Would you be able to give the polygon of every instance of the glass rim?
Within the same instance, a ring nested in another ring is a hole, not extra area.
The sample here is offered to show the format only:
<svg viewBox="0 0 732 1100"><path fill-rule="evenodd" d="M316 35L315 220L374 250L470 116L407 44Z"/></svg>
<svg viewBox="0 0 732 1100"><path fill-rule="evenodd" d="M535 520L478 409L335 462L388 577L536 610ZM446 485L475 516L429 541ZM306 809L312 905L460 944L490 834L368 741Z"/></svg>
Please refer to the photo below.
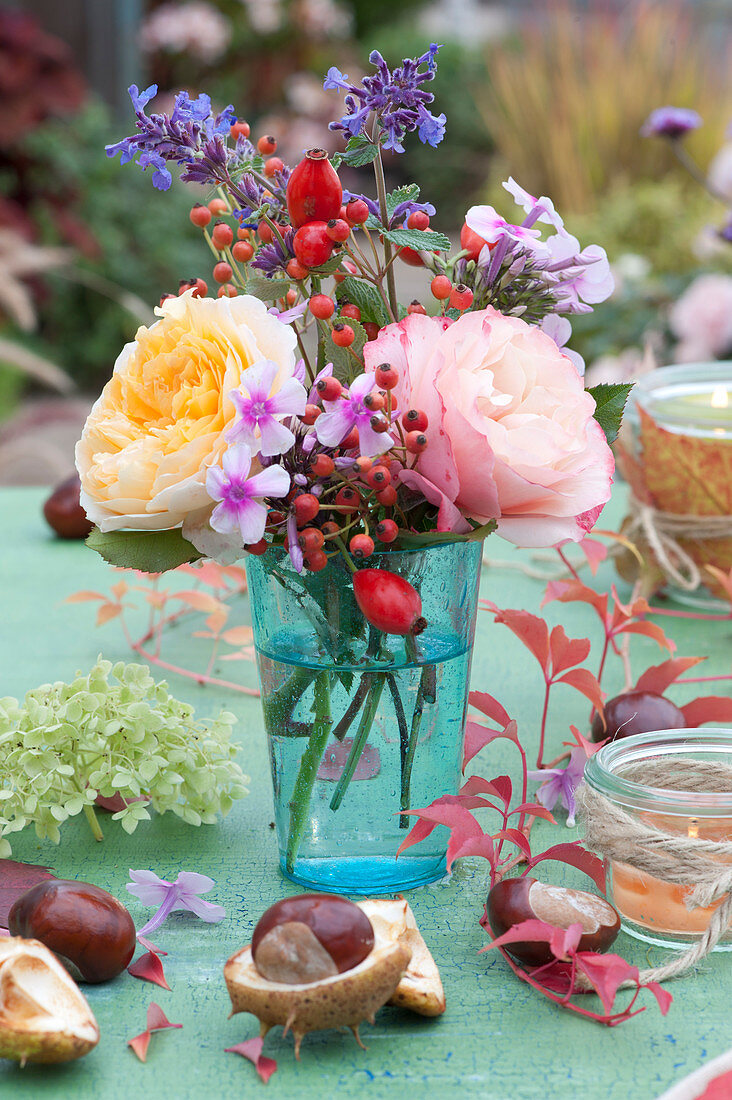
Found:
<svg viewBox="0 0 732 1100"><path fill-rule="evenodd" d="M652 393L657 386L684 380L690 375L694 381L716 380L721 376L725 381L729 381L732 368L732 360L710 360L657 367L641 376L636 380L630 396L632 401L636 401L639 394Z"/></svg>
<svg viewBox="0 0 732 1100"><path fill-rule="evenodd" d="M624 778L616 773L624 766L660 756L690 756L694 754L727 755L732 765L732 727L704 727L654 731L618 739L600 748L586 763L584 777L589 786L608 799L626 807L639 810L659 810L665 813L687 816L732 816L732 791L702 792L683 791L648 785Z"/></svg>

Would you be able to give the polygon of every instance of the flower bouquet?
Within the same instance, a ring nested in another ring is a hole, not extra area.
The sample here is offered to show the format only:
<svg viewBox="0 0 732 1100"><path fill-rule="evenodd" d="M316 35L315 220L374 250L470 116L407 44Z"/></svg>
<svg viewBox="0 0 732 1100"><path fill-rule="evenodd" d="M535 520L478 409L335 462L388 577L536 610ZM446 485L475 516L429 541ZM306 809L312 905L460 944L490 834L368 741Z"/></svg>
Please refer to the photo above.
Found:
<svg viewBox="0 0 732 1100"><path fill-rule="evenodd" d="M568 314L587 311L613 289L606 256L597 245L582 250L547 197L534 198L511 179L504 186L522 213L520 225L505 220L489 205L468 210L457 250L430 223L435 210L414 184L387 193L381 150L401 153L408 133L435 147L444 134L445 117L431 112L436 46L391 70L377 51L370 56L375 71L356 84L332 67L324 87L345 93L346 114L330 125L348 139L340 155L311 148L291 171L277 155L274 136L250 140L250 127L228 107L216 115L207 96L178 93L172 114L145 113L157 88L131 89L137 132L107 150L152 171L153 185L167 190L176 164L183 180L214 189L214 197L190 210L214 256L215 298L200 277L161 300L158 321L125 347L76 447L84 508L97 527L88 542L113 564L157 572L208 556L226 564L246 555L283 871L306 885L354 892L388 891L435 879L445 871L445 830L397 862L409 808L428 804L459 779L482 541L492 531L523 547L582 540L610 495L614 462L606 439L616 431L628 387L585 389L577 357L562 348L571 333ZM431 300L400 303L395 273L404 263L428 269ZM365 169L372 165L376 194L344 192L337 169Z"/></svg>

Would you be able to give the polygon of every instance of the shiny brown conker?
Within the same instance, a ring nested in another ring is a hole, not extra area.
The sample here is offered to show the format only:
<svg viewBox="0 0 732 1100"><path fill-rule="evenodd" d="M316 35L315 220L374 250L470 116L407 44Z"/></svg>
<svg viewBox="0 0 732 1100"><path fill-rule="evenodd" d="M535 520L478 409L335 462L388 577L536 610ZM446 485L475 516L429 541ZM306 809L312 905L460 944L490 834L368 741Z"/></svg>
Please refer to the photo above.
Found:
<svg viewBox="0 0 732 1100"><path fill-rule="evenodd" d="M487 914L491 929L496 937L502 935L515 925L530 919L539 919L555 928L566 929L575 923L580 923L584 930L576 950L601 952L607 950L617 937L620 929L620 919L615 909L600 896L583 891L544 884L529 876L501 880L492 887L487 900ZM506 951L519 960L531 966L538 966L551 962L554 957L547 942L518 941L506 945Z"/></svg>
<svg viewBox="0 0 732 1100"><path fill-rule="evenodd" d="M88 536L93 527L80 503L80 482L78 474L75 473L58 485L44 503L43 514L49 525L60 538L69 539L82 539Z"/></svg>
<svg viewBox="0 0 732 1100"><path fill-rule="evenodd" d="M672 701L661 695L645 691L634 691L621 694L607 701L604 706L605 726L600 716L596 714L593 720L591 733L593 741L613 740L637 734L659 730L684 728L687 724L682 712Z"/></svg>
<svg viewBox="0 0 732 1100"><path fill-rule="evenodd" d="M369 955L374 945L374 932L370 920L357 905L345 898L336 895L318 894L285 898L271 906L260 919L254 931L251 947L254 964L261 975L273 981L295 984L316 981L353 969Z"/></svg>
<svg viewBox="0 0 732 1100"><path fill-rule="evenodd" d="M91 884L70 880L53 879L39 883L16 900L9 912L8 926L12 935L38 940L54 952L75 978L92 983L104 982L117 976L127 967L134 953L136 941L134 922L126 908L108 892Z"/></svg>

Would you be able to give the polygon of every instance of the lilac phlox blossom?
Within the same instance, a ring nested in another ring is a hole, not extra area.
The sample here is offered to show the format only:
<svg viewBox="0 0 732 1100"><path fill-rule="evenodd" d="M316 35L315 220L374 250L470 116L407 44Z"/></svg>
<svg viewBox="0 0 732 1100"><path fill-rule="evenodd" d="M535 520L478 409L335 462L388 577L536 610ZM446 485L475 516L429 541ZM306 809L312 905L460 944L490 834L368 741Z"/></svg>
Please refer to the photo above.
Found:
<svg viewBox="0 0 732 1100"><path fill-rule="evenodd" d="M295 256L293 243L294 239L294 230L290 228L284 232L283 238L284 248L278 237L274 237L271 242L260 247L255 258L252 262L252 267L268 276L272 277L278 272L284 272L288 264Z"/></svg>
<svg viewBox="0 0 732 1100"><path fill-rule="evenodd" d="M128 89L136 116L137 133L106 147L107 156L112 157L119 153L122 165L134 160L143 169L153 167L153 184L157 189L168 190L173 178L165 166L168 161L184 166L183 179L192 182L221 183L221 170L226 166L228 154L224 139L236 118L231 104L217 115L213 116L210 97L202 93L193 101L185 90L177 93L172 114L146 114L144 109L157 93L157 85L152 85L140 92L135 84Z"/></svg>
<svg viewBox="0 0 732 1100"><path fill-rule="evenodd" d="M293 378L286 379L278 390L272 391L279 368L278 364L269 360L260 360L241 374L240 388L230 392L229 396L237 411L237 416L233 426L226 434L228 443L244 443L258 450L262 456L269 457L282 454L290 448L295 441L294 433L282 422L280 418L304 414L307 401L307 393L302 383Z"/></svg>
<svg viewBox="0 0 732 1100"><path fill-rule="evenodd" d="M551 337L564 354L574 365L581 377L585 375L585 362L580 354L566 347L566 345L572 334L571 324L566 316L550 313L543 317L539 326L547 335Z"/></svg>
<svg viewBox="0 0 732 1100"><path fill-rule="evenodd" d="M376 115L385 139L383 146L396 152L404 152L402 141L406 133L416 131L422 142L435 146L442 140L445 130L445 115L434 116L427 108L434 100L434 95L421 87L434 78L438 45L431 44L428 51L418 58L404 59L401 65L391 70L381 54L374 49L368 60L377 69L373 75L363 77L361 85L349 83L348 77L335 67L329 69L323 85L326 90L342 90L346 92L345 101L346 113L341 119L330 124L330 130L342 130L354 137L362 131L372 113Z"/></svg>
<svg viewBox="0 0 732 1100"><path fill-rule="evenodd" d="M695 110L670 106L664 106L651 112L641 128L640 132L642 136L658 136L676 140L682 137L687 133L702 126L702 118Z"/></svg>
<svg viewBox="0 0 732 1100"><path fill-rule="evenodd" d="M516 182L512 176L502 183L503 188L511 195L517 205L531 218L536 212L536 221L552 225L558 230L563 227L563 220L556 210L551 199L545 196L537 198L529 193Z"/></svg>
<svg viewBox="0 0 732 1100"><path fill-rule="evenodd" d="M276 307L269 308L267 312L274 316L284 324L289 324L293 321L298 319L304 314L308 307L308 302L304 301L299 303L288 310L281 311ZM297 379L301 381L304 380L304 360L298 360L302 364L303 374L303 379Z"/></svg>
<svg viewBox="0 0 732 1100"><path fill-rule="evenodd" d="M595 304L604 301L612 294L615 284L605 250L597 245L591 245L581 251L578 239L562 229L558 234L548 238L546 243L551 255L552 263L549 270L561 273L561 282L557 289L557 310L577 313L592 312L582 303Z"/></svg>
<svg viewBox="0 0 732 1100"><path fill-rule="evenodd" d="M138 937L145 936L159 927L172 911L187 910L209 923L217 923L225 917L225 910L222 906L204 900L199 896L208 892L215 886L214 880L207 876L193 872L180 871L174 883L162 879L150 870L129 870L132 881L126 885L127 891L137 897L147 906L159 906L158 910L150 920L137 932Z"/></svg>
<svg viewBox="0 0 732 1100"><path fill-rule="evenodd" d="M492 206L488 205L472 206L464 217L468 227L489 244L495 244L502 240L515 243L532 252L537 256L548 255L547 245L539 239L541 235L540 230L512 224L503 219Z"/></svg>
<svg viewBox="0 0 732 1100"><path fill-rule="evenodd" d="M304 556L298 541L298 529L294 510L291 509L288 515L286 528L287 532L288 548L289 557L296 572L301 573L303 569L304 561Z"/></svg>
<svg viewBox="0 0 732 1100"><path fill-rule="evenodd" d="M576 791L583 779L587 756L582 746L571 750L570 760L565 768L551 768L528 772L528 779L542 783L535 795L540 804L550 811L559 800L568 812L567 825L571 827L575 826L576 804Z"/></svg>
<svg viewBox="0 0 732 1100"><path fill-rule="evenodd" d="M278 465L268 466L250 478L252 454L246 443L228 447L223 457L221 466L212 466L207 470L206 491L212 499L219 502L213 511L209 521L212 528L223 534L238 532L245 546L259 542L264 534L268 510L262 499L269 497L284 497L290 489L290 475Z"/></svg>
<svg viewBox="0 0 732 1100"><path fill-rule="evenodd" d="M375 379L373 374L362 374L355 379L336 401L324 401L323 406L326 411L318 417L315 423L315 433L319 442L326 447L337 447L354 427L358 428L359 436L359 451L363 456L371 457L384 453L392 447L394 442L388 432L378 433L371 426L371 420L375 413L364 405L364 398L375 389Z"/></svg>

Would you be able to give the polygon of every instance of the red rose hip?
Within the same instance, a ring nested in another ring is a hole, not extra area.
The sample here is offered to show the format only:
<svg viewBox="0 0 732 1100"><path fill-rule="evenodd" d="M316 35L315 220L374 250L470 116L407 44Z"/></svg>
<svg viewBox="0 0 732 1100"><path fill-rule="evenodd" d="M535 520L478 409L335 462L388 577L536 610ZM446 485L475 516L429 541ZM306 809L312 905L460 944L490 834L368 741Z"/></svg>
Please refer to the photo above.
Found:
<svg viewBox="0 0 732 1100"><path fill-rule="evenodd" d="M424 630L427 622L421 617L422 607L420 595L409 582L399 575L380 569L358 570L353 577L354 594L359 607L369 623L386 633L398 635L417 634Z"/></svg>
<svg viewBox="0 0 732 1100"><path fill-rule="evenodd" d="M292 225L297 228L311 222L321 222L325 223L339 219L342 197L342 187L337 174L330 163L326 150L316 148L307 151L303 159L293 170L287 183L286 198L288 211Z"/></svg>

